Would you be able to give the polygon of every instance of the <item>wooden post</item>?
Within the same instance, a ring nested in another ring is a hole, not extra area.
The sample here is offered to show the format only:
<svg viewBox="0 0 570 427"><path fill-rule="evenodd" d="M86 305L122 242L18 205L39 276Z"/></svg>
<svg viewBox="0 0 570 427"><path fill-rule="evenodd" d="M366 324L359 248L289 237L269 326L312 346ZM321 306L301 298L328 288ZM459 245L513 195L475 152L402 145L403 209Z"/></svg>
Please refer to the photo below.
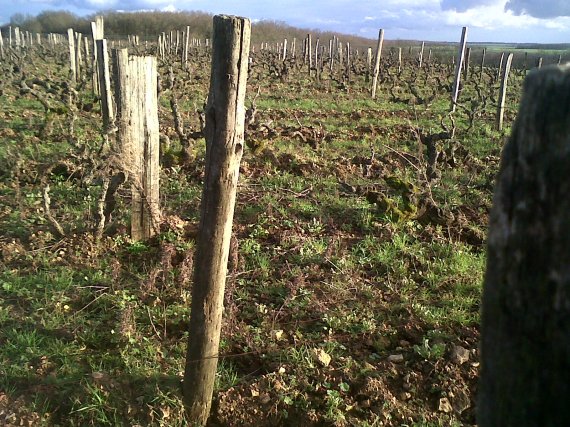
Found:
<svg viewBox="0 0 570 427"><path fill-rule="evenodd" d="M286 61L287 53L287 39L285 38L283 43L282 56L282 61L284 62Z"/></svg>
<svg viewBox="0 0 570 427"><path fill-rule="evenodd" d="M217 364L223 305L225 282L239 169L244 145L245 109L244 105L246 88L251 27L249 19L219 15L214 17L211 83L207 106L205 136L206 142L206 172L202 199L200 227L196 252L189 339L184 380L184 401L190 424L202 426L206 424L210 410Z"/></svg>
<svg viewBox="0 0 570 427"><path fill-rule="evenodd" d="M501 131L503 127L503 119L505 106L506 94L508 79L509 74L513 57L513 53L510 53L507 58L504 68L499 95L497 110L496 125L497 130Z"/></svg>
<svg viewBox="0 0 570 427"><path fill-rule="evenodd" d="M136 240L146 240L154 235L158 230L160 220L159 197L159 133L157 87L158 79L156 58L133 56L129 58L127 49L116 51L117 106L119 121L119 136L125 159L125 167L128 171L132 184L131 239Z"/></svg>
<svg viewBox="0 0 570 427"><path fill-rule="evenodd" d="M539 57L537 63L537 68L540 69L542 68L543 61L543 57Z"/></svg>
<svg viewBox="0 0 570 427"><path fill-rule="evenodd" d="M472 48L468 47L466 49L464 65L464 80L466 81L469 79L470 63L471 49Z"/></svg>
<svg viewBox="0 0 570 427"><path fill-rule="evenodd" d="M77 80L76 62L75 49L75 42L74 33L73 29L69 28L67 31L68 35L69 53L70 58L70 62L71 80L74 82L78 81Z"/></svg>
<svg viewBox="0 0 570 427"><path fill-rule="evenodd" d="M505 51L504 53L503 51L500 57L499 65L495 81L498 81L500 78L502 74L503 67L505 55Z"/></svg>
<svg viewBox="0 0 570 427"><path fill-rule="evenodd" d="M453 87L452 98L452 106L451 111L455 112L457 102L459 93L461 73L465 52L465 48L468 28L463 26L462 32L457 58L456 68L455 73L455 78Z"/></svg>
<svg viewBox="0 0 570 427"><path fill-rule="evenodd" d="M422 43L419 55L419 68L421 68L422 67L424 51L425 46L425 42L422 42Z"/></svg>
<svg viewBox="0 0 570 427"><path fill-rule="evenodd" d="M379 33L377 47L375 61L374 71L373 76L372 87L371 91L372 99L375 99L376 95L377 82L378 80L380 69L380 62L383 42L384 36L384 30L380 28Z"/></svg>
<svg viewBox="0 0 570 427"><path fill-rule="evenodd" d="M570 123L570 104L564 101L570 94L570 68L554 66L531 72L526 79L520 108L510 139L504 148L491 211L487 251L487 264L483 290L481 336L481 368L477 409L477 425L481 427L569 426L568 397L570 393L570 251L570 153L569 147Z"/></svg>
<svg viewBox="0 0 570 427"><path fill-rule="evenodd" d="M73 35L75 35L75 56L76 72L76 76L77 80L80 80L82 63L82 56L81 52L82 46L82 34L77 32Z"/></svg>
<svg viewBox="0 0 570 427"><path fill-rule="evenodd" d="M296 56L296 38L293 38L291 48L291 55L293 60L295 60Z"/></svg>
<svg viewBox="0 0 570 427"><path fill-rule="evenodd" d="M329 71L332 71L331 66L333 59L333 43L334 43L333 39L329 39L329 56L328 54L329 60Z"/></svg>
<svg viewBox="0 0 570 427"><path fill-rule="evenodd" d="M308 67L309 75L311 75L311 71L313 67L312 47L312 41L310 32L307 36L307 42L308 62Z"/></svg>
<svg viewBox="0 0 570 427"><path fill-rule="evenodd" d="M186 66L188 61L189 53L190 30L190 26L186 26L184 45L184 58L183 56L184 65Z"/></svg>
<svg viewBox="0 0 570 427"><path fill-rule="evenodd" d="M0 59L4 60L4 43L3 36L1 30L0 31Z"/></svg>
<svg viewBox="0 0 570 427"><path fill-rule="evenodd" d="M402 49L400 46L398 49L398 72L399 74L402 70Z"/></svg>
<svg viewBox="0 0 570 427"><path fill-rule="evenodd" d="M483 48L482 55L481 64L480 77L480 81L482 80L484 67L485 63L486 52L486 48Z"/></svg>
<svg viewBox="0 0 570 427"><path fill-rule="evenodd" d="M96 46L98 61L97 61L99 81L98 83L100 90L101 108L103 120L103 129L106 134L110 126L114 119L114 113L111 90L109 67L109 59L106 39L96 40Z"/></svg>

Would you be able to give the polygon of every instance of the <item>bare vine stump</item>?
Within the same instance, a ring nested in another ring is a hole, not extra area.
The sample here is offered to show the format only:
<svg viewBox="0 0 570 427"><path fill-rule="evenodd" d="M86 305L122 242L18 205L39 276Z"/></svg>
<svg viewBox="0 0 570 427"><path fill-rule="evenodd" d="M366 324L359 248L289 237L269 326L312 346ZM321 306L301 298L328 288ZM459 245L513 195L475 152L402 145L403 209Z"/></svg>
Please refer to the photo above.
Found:
<svg viewBox="0 0 570 427"><path fill-rule="evenodd" d="M251 25L247 18L218 15L213 18L213 41L211 82L206 113L205 137L206 141L206 169L202 197L200 227L196 252L189 337L184 380L184 402L189 420L192 425L205 425L209 415L216 371L221 327L225 283L239 170L244 144L245 110L244 106L247 78Z"/></svg>
<svg viewBox="0 0 570 427"><path fill-rule="evenodd" d="M570 389L570 197L570 67L547 67L540 71L531 72L525 81L523 98L512 135L503 152L490 220L487 263L482 306L482 367L479 385L478 426L483 427L557 427L570 425L569 395Z"/></svg>

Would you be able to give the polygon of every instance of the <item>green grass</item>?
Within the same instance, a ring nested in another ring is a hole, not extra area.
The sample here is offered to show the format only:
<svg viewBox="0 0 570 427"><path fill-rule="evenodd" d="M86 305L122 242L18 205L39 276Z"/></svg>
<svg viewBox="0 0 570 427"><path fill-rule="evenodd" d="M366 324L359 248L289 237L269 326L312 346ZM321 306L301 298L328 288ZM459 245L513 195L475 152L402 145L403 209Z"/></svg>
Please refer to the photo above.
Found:
<svg viewBox="0 0 570 427"><path fill-rule="evenodd" d="M468 117L462 109L455 114L455 140L438 143L439 151L455 147L455 162L442 160L437 167L442 177L429 183L425 178L425 147L418 147L417 128L424 134L441 132L440 121L449 112L449 94L441 92L429 107L390 101L388 81L381 83L377 100L372 100L363 75L352 74L352 82L340 90L325 72L320 83L308 78L304 68L285 83L264 74L248 83L249 94L261 87L257 103L259 123L267 123L274 133L269 136L261 129L249 128L247 137L263 143L262 149L244 153L233 228L239 247L228 272L221 351L215 388L214 419L221 425L387 425L440 426L474 424L473 408L460 415L437 412L438 399L455 386L473 393L476 379L468 364L458 368L447 360L451 343L459 343L475 351L485 254L483 243L494 178L506 134L494 131L494 107L490 103L468 133ZM43 106L7 85L0 101L0 215L0 388L27 413L38 412L44 425L184 425L181 385L188 334L195 228L199 220L205 150L203 138L193 144L194 163L182 166L166 93L160 99L161 132L170 135L172 164L161 171L161 206L166 220L160 235L148 242L132 242L128 236L130 195L128 185L119 190L112 225L100 242L92 238L104 167L97 153L101 140L98 108L77 116L74 146L65 115L55 115L51 131L42 140ZM186 123L197 129L194 107L206 99L208 66L201 63L191 72L202 79L188 82L184 93L177 93ZM406 183L412 207L410 215L392 215L369 196L377 193L402 206L405 193L396 183ZM42 192L49 183L52 213L67 233L58 239L43 209ZM322 128L327 137L315 148L298 137ZM517 74L509 91L509 109L516 110L521 81ZM430 199L448 216L419 218ZM52 57L48 56L31 72L45 77ZM50 167L63 161L78 172L71 176L62 168L48 174ZM466 105L476 92L473 80L462 89ZM433 86L435 74L448 78L446 69L433 68L427 81ZM65 70L51 70L53 82L66 80ZM407 62L402 79L415 79ZM397 366L387 359L402 354L403 362ZM410 381L411 397L406 397L403 381ZM317 355L322 351L331 358L326 364ZM89 101L91 96L86 89L80 96Z"/></svg>

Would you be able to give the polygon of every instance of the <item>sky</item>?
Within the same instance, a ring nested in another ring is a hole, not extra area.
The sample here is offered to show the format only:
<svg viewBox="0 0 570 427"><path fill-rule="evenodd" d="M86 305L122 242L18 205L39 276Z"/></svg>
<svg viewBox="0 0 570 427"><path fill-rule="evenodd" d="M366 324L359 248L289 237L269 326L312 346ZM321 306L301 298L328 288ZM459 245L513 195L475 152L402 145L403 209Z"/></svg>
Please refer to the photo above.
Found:
<svg viewBox="0 0 570 427"><path fill-rule="evenodd" d="M81 16L94 13L101 10L157 10L176 11L189 10L245 16L253 20L269 20L280 21L300 28L329 30L376 39L379 28L385 29L385 39L403 39L433 41L456 41L460 38L462 26L468 26L468 40L472 42L511 42L570 43L570 0L309 0L280 1L276 0L0 0L0 23L7 23L12 15L19 13L35 15L44 10L66 10Z"/></svg>

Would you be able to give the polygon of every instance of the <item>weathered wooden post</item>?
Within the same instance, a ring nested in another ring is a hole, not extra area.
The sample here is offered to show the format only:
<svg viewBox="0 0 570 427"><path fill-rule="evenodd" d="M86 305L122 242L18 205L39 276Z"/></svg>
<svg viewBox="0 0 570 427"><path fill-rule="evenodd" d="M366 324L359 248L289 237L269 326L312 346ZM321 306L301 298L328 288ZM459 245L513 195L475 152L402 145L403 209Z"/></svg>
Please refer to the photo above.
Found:
<svg viewBox="0 0 570 427"><path fill-rule="evenodd" d="M424 51L425 46L425 42L422 42L421 48L419 53L418 62L419 63L418 66L420 68L422 67Z"/></svg>
<svg viewBox="0 0 570 427"><path fill-rule="evenodd" d="M311 71L313 67L312 45L312 38L310 32L307 36L307 48L308 62L308 66L309 76L310 76L312 71Z"/></svg>
<svg viewBox="0 0 570 427"><path fill-rule="evenodd" d="M366 84L370 81L370 77L372 70L372 49L373 48L369 47L367 48L366 65L367 69L365 79Z"/></svg>
<svg viewBox="0 0 570 427"><path fill-rule="evenodd" d="M93 46L92 69L92 84L93 92L100 95L99 80L100 80L98 62L96 41L104 39L104 20L103 16L96 16L95 22L91 22L92 40Z"/></svg>
<svg viewBox="0 0 570 427"><path fill-rule="evenodd" d="M148 57L128 56L127 48L116 52L116 63L117 101L119 138L125 159L125 167L129 173L132 186L131 237L134 240L146 240L154 235L158 231L160 220L159 195L159 133L157 87L158 79L156 58Z"/></svg>
<svg viewBox="0 0 570 427"><path fill-rule="evenodd" d="M189 55L189 51L190 31L190 26L186 26L185 36L184 40L183 59L184 66L187 66L188 59Z"/></svg>
<svg viewBox="0 0 570 427"><path fill-rule="evenodd" d="M537 63L537 67L538 69L542 68L543 61L543 57L539 57Z"/></svg>
<svg viewBox="0 0 570 427"><path fill-rule="evenodd" d="M451 111L455 112L457 102L459 93L461 73L465 54L465 50L467 35L468 27L462 27L462 33L457 56L457 60L455 74L452 96L452 106Z"/></svg>
<svg viewBox="0 0 570 427"><path fill-rule="evenodd" d="M482 302L481 371L479 386L477 425L481 427L569 426L568 397L570 393L570 261L570 149L570 103L563 101L570 97L570 68L553 66L530 72L526 79L520 108L510 139L504 148L490 218L486 270Z"/></svg>
<svg viewBox="0 0 570 427"><path fill-rule="evenodd" d="M287 57L287 39L285 38L283 43L282 54L282 61L285 62Z"/></svg>
<svg viewBox="0 0 570 427"><path fill-rule="evenodd" d="M499 65L495 81L498 81L500 78L502 74L503 67L505 56L505 52L502 52L500 58Z"/></svg>
<svg viewBox="0 0 570 427"><path fill-rule="evenodd" d="M468 47L466 49L464 65L464 80L466 81L469 79L470 63L471 49L472 48Z"/></svg>
<svg viewBox="0 0 570 427"><path fill-rule="evenodd" d="M402 49L400 46L398 49L398 72L399 74L402 70Z"/></svg>
<svg viewBox="0 0 570 427"><path fill-rule="evenodd" d="M77 80L76 60L75 51L75 43L74 32L72 28L67 29L69 49L71 78L72 82L76 82Z"/></svg>
<svg viewBox="0 0 570 427"><path fill-rule="evenodd" d="M100 89L101 110L102 112L104 134L106 135L114 118L114 113L111 88L109 66L109 58L106 39L101 40L96 40L96 47L98 60L97 63L98 70L97 74L99 78L98 85Z"/></svg>
<svg viewBox="0 0 570 427"><path fill-rule="evenodd" d="M380 28L379 33L377 47L375 61L371 93L372 99L375 99L376 95L377 82L378 80L380 69L380 62L383 42L384 36L384 30Z"/></svg>
<svg viewBox="0 0 570 427"><path fill-rule="evenodd" d="M483 74L485 62L486 52L486 48L483 48L481 62L481 66L479 80L481 81L483 77Z"/></svg>
<svg viewBox="0 0 570 427"><path fill-rule="evenodd" d="M503 119L505 106L506 94L508 79L509 74L513 57L513 53L510 53L507 58L504 68L501 83L500 89L497 109L496 126L497 130L501 131L503 127Z"/></svg>
<svg viewBox="0 0 570 427"><path fill-rule="evenodd" d="M294 61L296 57L296 38L293 38L291 48L291 56Z"/></svg>
<svg viewBox="0 0 570 427"><path fill-rule="evenodd" d="M80 80L82 64L82 55L81 51L82 47L82 34L77 32L74 34L75 38L75 56L76 72L76 76L77 80Z"/></svg>
<svg viewBox="0 0 570 427"><path fill-rule="evenodd" d="M0 59L4 60L4 43L3 36L1 30L0 31Z"/></svg>
<svg viewBox="0 0 570 427"><path fill-rule="evenodd" d="M216 371L222 316L225 283L239 168L244 146L245 108L244 104L246 88L251 27L249 19L219 15L214 17L213 34L211 82L206 115L206 170L201 209L200 228L196 252L189 338L184 379L184 402L189 420L192 425L205 425L209 415Z"/></svg>

